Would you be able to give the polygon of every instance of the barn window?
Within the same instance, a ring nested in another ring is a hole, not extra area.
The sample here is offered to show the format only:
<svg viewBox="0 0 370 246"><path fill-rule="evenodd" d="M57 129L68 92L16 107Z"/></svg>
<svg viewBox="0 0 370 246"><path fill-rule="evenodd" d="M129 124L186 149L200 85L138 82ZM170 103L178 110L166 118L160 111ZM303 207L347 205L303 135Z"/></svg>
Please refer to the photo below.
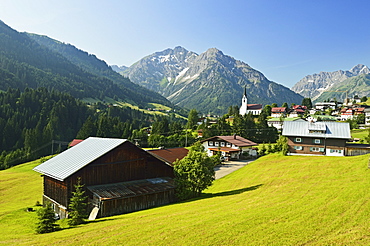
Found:
<svg viewBox="0 0 370 246"><path fill-rule="evenodd" d="M220 144L222 148L223 147L225 146L225 142L221 142Z"/></svg>
<svg viewBox="0 0 370 246"><path fill-rule="evenodd" d="M215 146L219 146L219 142L215 142Z"/></svg>
<svg viewBox="0 0 370 246"><path fill-rule="evenodd" d="M296 139L295 137L295 142L302 142L302 139L298 137Z"/></svg>
<svg viewBox="0 0 370 246"><path fill-rule="evenodd" d="M209 146L213 146L213 141L209 141Z"/></svg>

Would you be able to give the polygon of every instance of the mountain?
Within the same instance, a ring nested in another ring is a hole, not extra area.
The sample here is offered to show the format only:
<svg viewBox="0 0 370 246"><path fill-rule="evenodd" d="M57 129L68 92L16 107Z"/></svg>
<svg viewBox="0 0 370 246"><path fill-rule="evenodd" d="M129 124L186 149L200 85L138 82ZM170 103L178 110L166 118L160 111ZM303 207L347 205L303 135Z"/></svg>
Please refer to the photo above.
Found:
<svg viewBox="0 0 370 246"><path fill-rule="evenodd" d="M122 74L128 77L134 82L160 93L172 102L183 107L190 108L194 108L202 112L210 112L218 114L222 114L226 113L229 106L240 105L245 86L247 90L248 102L266 104L274 103L281 104L285 102L292 103L301 103L303 97L295 93L289 89L277 83L270 81L260 72L252 68L247 64L241 61L236 60L232 57L225 55L219 50L215 48L211 48L199 55L182 47L176 47L173 49L169 49L149 55L140 60L125 70Z"/></svg>
<svg viewBox="0 0 370 246"><path fill-rule="evenodd" d="M45 36L24 33L20 33L6 25L4 22L0 21L0 90L7 90L7 88L18 88L22 90L27 87L32 88L45 87L49 90L56 90L62 92L66 92L77 98L93 97L103 99L107 97L115 98L138 105L145 105L150 102L155 102L167 105L172 104L162 96L136 84L114 72L106 63L89 54L74 47L49 38Z"/></svg>
<svg viewBox="0 0 370 246"><path fill-rule="evenodd" d="M321 101L334 99L342 101L348 96L348 98L352 98L356 95L360 97L367 96L367 98L370 94L370 73L362 74L357 76L351 77L347 79L332 86L329 91L324 91L314 100L318 102Z"/></svg>
<svg viewBox="0 0 370 246"><path fill-rule="evenodd" d="M117 72L118 73L124 72L128 67L124 66L122 66L112 65L111 67L113 71Z"/></svg>
<svg viewBox="0 0 370 246"><path fill-rule="evenodd" d="M305 97L309 97L316 101L322 100L323 97L319 97L325 92L326 97L332 95L337 95L337 99L344 99L345 97L344 87L341 86L349 83L352 84L352 81L356 81L355 77L359 76L366 77L365 75L370 74L370 70L366 65L358 64L351 69L347 71L340 70L332 72L319 72L321 73L306 76L293 86L292 90L300 94ZM361 89L354 87L348 87L353 90L356 94L362 94ZM344 93L330 93L335 91L339 91ZM327 98L323 99L326 100Z"/></svg>

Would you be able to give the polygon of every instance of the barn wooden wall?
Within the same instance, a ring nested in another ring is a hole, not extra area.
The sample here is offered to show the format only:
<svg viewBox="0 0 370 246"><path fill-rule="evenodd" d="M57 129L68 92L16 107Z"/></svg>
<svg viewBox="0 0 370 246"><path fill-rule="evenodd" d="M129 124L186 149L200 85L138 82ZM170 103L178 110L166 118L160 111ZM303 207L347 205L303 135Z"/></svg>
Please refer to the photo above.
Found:
<svg viewBox="0 0 370 246"><path fill-rule="evenodd" d="M116 148L89 164L72 175L62 182L46 176L44 176L44 194L65 206L68 207L68 203L78 179L80 176L82 182L85 186L105 184L152 178L165 177L174 177L173 168L170 166L154 157L150 154L127 141Z"/></svg>

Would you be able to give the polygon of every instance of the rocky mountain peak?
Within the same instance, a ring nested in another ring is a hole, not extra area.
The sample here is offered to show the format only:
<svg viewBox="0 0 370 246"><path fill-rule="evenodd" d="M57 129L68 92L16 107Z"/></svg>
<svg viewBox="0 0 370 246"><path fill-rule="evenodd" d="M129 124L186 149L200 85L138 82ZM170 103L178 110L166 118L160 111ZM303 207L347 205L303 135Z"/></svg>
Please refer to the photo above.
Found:
<svg viewBox="0 0 370 246"><path fill-rule="evenodd" d="M355 66L351 69L349 71L355 76L362 74L368 74L370 73L370 69L365 65L361 64L359 64Z"/></svg>
<svg viewBox="0 0 370 246"><path fill-rule="evenodd" d="M239 104L245 87L247 88L248 97L251 103L270 103L275 102L281 105L283 102L294 103L301 103L302 97L286 88L269 80L260 72L252 68L247 64L223 53L222 51L216 48L211 48L198 55L179 46L172 49L168 49L161 52L157 52L144 58L132 66L125 70L124 75L128 77L134 82L160 93L175 104L188 108L195 108L201 112L225 113L230 105L235 105Z"/></svg>

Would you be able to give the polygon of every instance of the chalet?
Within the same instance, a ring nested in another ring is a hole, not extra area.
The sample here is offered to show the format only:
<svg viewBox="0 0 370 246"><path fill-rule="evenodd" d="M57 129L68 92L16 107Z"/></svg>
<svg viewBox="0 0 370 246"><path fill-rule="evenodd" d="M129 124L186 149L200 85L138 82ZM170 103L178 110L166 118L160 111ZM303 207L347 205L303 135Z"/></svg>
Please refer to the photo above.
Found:
<svg viewBox="0 0 370 246"><path fill-rule="evenodd" d="M249 140L237 135L231 136L217 136L206 139L201 141L202 145L204 146L206 151L209 156L215 155L217 152L221 152L221 155L227 159L240 159L242 154L246 153L251 156L257 156L257 151L252 147L257 145L257 144Z"/></svg>
<svg viewBox="0 0 370 246"><path fill-rule="evenodd" d="M345 156L346 143L351 137L349 123L331 122L319 122L297 121L292 121L290 122L285 122L282 134L288 138L289 151L292 155L296 154L305 155L316 155L339 156Z"/></svg>
<svg viewBox="0 0 370 246"><path fill-rule="evenodd" d="M271 110L271 117L276 118L285 117L287 113L287 108L285 107L273 107Z"/></svg>
<svg viewBox="0 0 370 246"><path fill-rule="evenodd" d="M289 113L289 117L292 118L303 116L304 114L307 109L307 107L305 106L298 105L294 105L291 109Z"/></svg>
<svg viewBox="0 0 370 246"><path fill-rule="evenodd" d="M189 150L185 148L181 147L177 148L166 148L162 149L148 150L149 154L150 153L159 159L162 160L168 164L172 166L173 166L173 164L176 160L180 160L182 159L188 154Z"/></svg>
<svg viewBox="0 0 370 246"><path fill-rule="evenodd" d="M173 176L174 178L173 168L165 162L157 158L128 141L124 139L116 139L91 137L34 168L33 170L42 174L43 178L43 202L51 202L55 212L62 218L68 217L68 207L71 196L78 179L80 178L88 197L89 211L97 211L97 217L102 217L131 212L156 206L167 204L175 201Z"/></svg>
<svg viewBox="0 0 370 246"><path fill-rule="evenodd" d="M242 99L242 104L239 110L240 115L243 115L251 113L253 115L260 115L262 111L262 104L247 104L247 99L246 88L245 86L244 93Z"/></svg>

